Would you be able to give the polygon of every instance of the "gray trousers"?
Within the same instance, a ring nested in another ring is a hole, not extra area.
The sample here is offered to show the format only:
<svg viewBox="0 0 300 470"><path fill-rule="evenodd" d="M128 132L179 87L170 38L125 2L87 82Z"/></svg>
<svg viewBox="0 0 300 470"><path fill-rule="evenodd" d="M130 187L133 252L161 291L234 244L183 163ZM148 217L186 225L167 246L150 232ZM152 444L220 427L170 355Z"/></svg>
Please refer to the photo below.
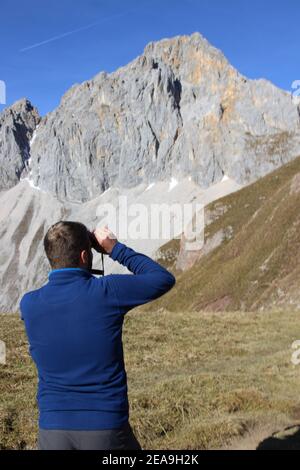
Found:
<svg viewBox="0 0 300 470"><path fill-rule="evenodd" d="M109 430L85 431L61 430L49 430L39 429L38 442L38 450L141 450L141 446L135 436L129 423L120 428Z"/></svg>

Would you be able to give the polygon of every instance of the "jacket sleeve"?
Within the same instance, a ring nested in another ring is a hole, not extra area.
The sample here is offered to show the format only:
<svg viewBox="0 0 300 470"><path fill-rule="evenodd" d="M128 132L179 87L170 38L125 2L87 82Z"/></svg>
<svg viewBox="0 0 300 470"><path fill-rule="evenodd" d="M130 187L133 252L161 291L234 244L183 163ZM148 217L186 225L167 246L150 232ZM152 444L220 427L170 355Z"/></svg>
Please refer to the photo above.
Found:
<svg viewBox="0 0 300 470"><path fill-rule="evenodd" d="M174 285L176 281L174 276L167 270L159 264L144 254L138 253L121 242L117 242L110 255L111 259L120 263L134 274L111 274L107 276L107 281L112 284L113 289L116 294L116 299L121 313L125 313L135 307L149 302L158 298L169 291Z"/></svg>

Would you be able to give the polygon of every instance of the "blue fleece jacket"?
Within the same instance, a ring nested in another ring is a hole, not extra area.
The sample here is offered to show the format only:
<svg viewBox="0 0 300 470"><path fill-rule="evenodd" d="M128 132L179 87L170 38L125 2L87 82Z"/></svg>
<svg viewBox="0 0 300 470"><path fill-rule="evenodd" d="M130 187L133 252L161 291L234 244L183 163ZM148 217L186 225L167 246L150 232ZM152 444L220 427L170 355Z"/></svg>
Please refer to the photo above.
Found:
<svg viewBox="0 0 300 470"><path fill-rule="evenodd" d="M130 309L154 300L170 290L175 283L175 277L160 265L145 255L136 252L121 242L117 242L109 256L129 269L133 274L110 274L98 279L82 268L67 268L50 271L48 283L39 289L26 293L20 302L21 317L24 321L30 347L30 352L38 371L38 385L39 425L41 429L89 430L113 429L119 428L129 420L129 407L127 393L127 381L123 355L122 330L124 316Z"/></svg>

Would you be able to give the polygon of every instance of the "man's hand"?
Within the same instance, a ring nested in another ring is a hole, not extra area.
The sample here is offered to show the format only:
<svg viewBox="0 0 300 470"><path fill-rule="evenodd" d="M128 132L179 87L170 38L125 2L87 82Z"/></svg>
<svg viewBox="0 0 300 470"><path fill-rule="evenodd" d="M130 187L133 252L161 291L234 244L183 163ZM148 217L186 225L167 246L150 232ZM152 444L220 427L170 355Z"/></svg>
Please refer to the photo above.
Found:
<svg viewBox="0 0 300 470"><path fill-rule="evenodd" d="M92 248L94 248L97 252L106 254L110 254L111 253L113 248L117 242L117 239L115 235L109 230L107 226L104 226L106 227L96 229L92 232L90 232L91 236Z"/></svg>

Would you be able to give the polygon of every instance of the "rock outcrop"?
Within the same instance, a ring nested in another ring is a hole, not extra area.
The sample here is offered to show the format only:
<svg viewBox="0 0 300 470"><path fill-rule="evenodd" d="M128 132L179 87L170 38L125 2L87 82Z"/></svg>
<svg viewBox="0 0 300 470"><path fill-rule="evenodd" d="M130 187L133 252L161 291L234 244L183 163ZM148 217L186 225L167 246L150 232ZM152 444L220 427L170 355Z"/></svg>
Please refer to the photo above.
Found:
<svg viewBox="0 0 300 470"><path fill-rule="evenodd" d="M26 169L30 156L30 141L36 128L40 121L40 117L36 108L34 108L28 100L22 99L9 108L5 109L0 115L0 190L9 189L19 182L21 174Z"/></svg>

